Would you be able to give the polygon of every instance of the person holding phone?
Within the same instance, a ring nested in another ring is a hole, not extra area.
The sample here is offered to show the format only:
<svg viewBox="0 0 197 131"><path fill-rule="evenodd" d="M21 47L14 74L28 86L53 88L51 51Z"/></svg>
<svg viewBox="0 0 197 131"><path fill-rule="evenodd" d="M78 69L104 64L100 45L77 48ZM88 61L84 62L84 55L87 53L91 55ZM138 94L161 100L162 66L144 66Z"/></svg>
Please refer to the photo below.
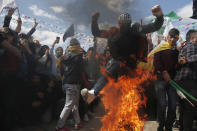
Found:
<svg viewBox="0 0 197 131"><path fill-rule="evenodd" d="M56 37L56 42L59 43L60 37Z"/></svg>
<svg viewBox="0 0 197 131"><path fill-rule="evenodd" d="M55 53L54 54L54 49L55 45L59 43L60 37L59 36L57 37L56 38L52 44L52 46L49 53L50 53L52 60L52 74L56 76L58 79L60 75L58 68L57 67L57 62L60 57L63 56L63 48L62 47L58 47L55 49Z"/></svg>

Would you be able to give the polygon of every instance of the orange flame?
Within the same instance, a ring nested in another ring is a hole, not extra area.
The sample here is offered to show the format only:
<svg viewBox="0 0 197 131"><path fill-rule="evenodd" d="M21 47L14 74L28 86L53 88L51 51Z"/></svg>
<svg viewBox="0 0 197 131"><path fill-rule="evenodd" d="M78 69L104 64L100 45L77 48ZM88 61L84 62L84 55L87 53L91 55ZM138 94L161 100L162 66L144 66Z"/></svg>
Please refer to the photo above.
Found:
<svg viewBox="0 0 197 131"><path fill-rule="evenodd" d="M102 125L101 131L142 131L144 126L145 121L144 120L146 116L144 113L140 112L140 108L146 106L146 101L147 99L144 94L144 88L142 88L142 84L148 79L156 79L156 77L147 72L140 69L136 69L136 70L128 74L132 75L132 77L126 76L121 76L116 83L112 78L108 78L108 83L103 89L101 92L102 96L103 94L102 101L106 110L108 111L107 113L102 119L103 127ZM103 69L100 71L103 72Z"/></svg>

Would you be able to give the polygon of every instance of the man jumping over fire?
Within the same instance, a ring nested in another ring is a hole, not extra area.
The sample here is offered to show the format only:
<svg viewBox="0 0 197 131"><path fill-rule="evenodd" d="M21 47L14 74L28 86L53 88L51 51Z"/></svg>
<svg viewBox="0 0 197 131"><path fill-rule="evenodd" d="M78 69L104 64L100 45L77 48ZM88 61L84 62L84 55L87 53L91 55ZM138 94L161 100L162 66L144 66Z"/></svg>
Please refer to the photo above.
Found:
<svg viewBox="0 0 197 131"><path fill-rule="evenodd" d="M163 24L164 19L163 18L163 14L159 4L157 5L152 8L152 14L157 17L153 23L145 25L142 25L138 23L132 23L130 15L128 13L124 13L119 16L118 21L118 28L116 27L112 27L111 29L107 30L100 30L98 26L98 22L97 22L100 15L99 12L93 13L92 16L91 30L94 37L98 37L107 38L108 40L108 46L111 54L113 58L112 63L106 69L106 75L115 79L122 74L119 72L125 72L126 71L122 71L122 67L119 65L124 65L132 70L136 69L137 62L140 61L144 61L147 55L147 46L148 46L145 34L159 30L160 28ZM97 81L93 88L91 90L85 89L81 90L81 93L84 99L90 104L108 82L107 78L103 75L97 80Z"/></svg>

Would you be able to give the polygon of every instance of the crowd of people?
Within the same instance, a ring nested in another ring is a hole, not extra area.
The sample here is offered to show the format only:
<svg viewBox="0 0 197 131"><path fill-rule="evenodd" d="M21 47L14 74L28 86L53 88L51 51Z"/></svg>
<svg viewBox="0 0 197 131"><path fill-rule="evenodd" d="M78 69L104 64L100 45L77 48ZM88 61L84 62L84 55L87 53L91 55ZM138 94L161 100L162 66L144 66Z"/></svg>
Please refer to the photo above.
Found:
<svg viewBox="0 0 197 131"><path fill-rule="evenodd" d="M192 127L193 121L197 119L197 109L196 111L197 102L189 98L190 103L184 99L179 99L177 90L170 85L170 81L174 80L184 89L196 98L197 96L197 30L188 30L186 37L186 41L180 47L176 47L180 32L175 27L170 30L166 39L155 48L154 47L149 33L156 31L160 29L164 21L162 11L159 5L152 7L152 12L156 19L154 23L143 25L136 23L132 24L131 18L128 13L124 13L119 16L118 21L119 28L113 27L109 30L100 30L97 22L100 15L99 12L93 13L91 24L92 33L95 38L100 37L108 39L108 46L106 46L103 54L96 53L96 38L94 46L89 48L87 52L80 47L80 42L75 38L71 39L68 47L64 51L62 47L57 47L59 42L59 38L55 38L51 47L41 44L39 40L35 40L32 35L36 30L38 24L35 20L34 27L26 34L21 32L22 21L18 17L16 29L12 30L9 26L15 9L10 9L5 17L3 26L0 30L0 83L1 87L0 98L0 111L1 125L0 130L4 130L8 131L16 128L23 127L38 123L47 123L53 120L57 121L56 131L69 131L64 125L69 118L73 118L74 122L74 129L78 129L82 128L82 124L81 120L85 121L89 120L88 115L93 109L99 99L97 96L102 89L108 82L107 77L100 73L100 67L105 68L108 76L116 80L122 75L129 75L125 66L132 70L136 69L139 61L146 61L147 54L153 56L154 73L158 77L154 84L157 101L157 111L158 131L172 131L175 120L179 119L180 131L192 131ZM176 118L176 113L177 109L180 115ZM180 108L177 108L177 104L178 103Z"/></svg>
<svg viewBox="0 0 197 131"><path fill-rule="evenodd" d="M17 26L15 30L12 30L9 26L15 9L9 9L8 13L5 17L3 26L0 30L0 61L0 83L1 87L0 100L1 105L0 110L1 123L0 130L4 130L8 131L16 128L29 126L30 125L34 125L41 122L43 123L47 123L53 120L57 120L64 106L65 100L65 95L62 89L62 85L66 82L80 84L80 86L75 87L79 90L85 86L91 88L91 86L96 80L99 75L100 64L101 60L97 59L95 63L94 51L92 47L86 52L80 48L79 41L73 38L69 47L64 51L62 47L58 47L59 39L57 36L51 43L51 47L42 44L32 36L36 29L38 23L35 21L34 25L30 31L26 34L21 32L22 21L19 17L17 21ZM79 112L81 118L88 122L88 113L91 114L95 105L97 100L92 105L87 105L85 101L78 96L75 101L79 103L80 108ZM75 52L79 55L81 62L72 64L72 60L70 58L66 63L67 53L70 52ZM63 66L68 62L70 64L69 69L70 72L66 73ZM75 128L78 129L79 118ZM83 71L82 75L77 71ZM78 107L74 108L78 110ZM62 63L62 61L66 62Z"/></svg>

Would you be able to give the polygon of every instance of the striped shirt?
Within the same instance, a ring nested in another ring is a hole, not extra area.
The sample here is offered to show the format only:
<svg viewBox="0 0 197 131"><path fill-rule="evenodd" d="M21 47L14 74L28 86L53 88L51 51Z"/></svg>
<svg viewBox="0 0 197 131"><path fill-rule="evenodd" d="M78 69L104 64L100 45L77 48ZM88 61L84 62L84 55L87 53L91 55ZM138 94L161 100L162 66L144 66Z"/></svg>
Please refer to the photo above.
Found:
<svg viewBox="0 0 197 131"><path fill-rule="evenodd" d="M179 58L184 56L185 58L186 56L186 64L182 65L180 69L178 71L174 80L178 81L183 80L196 80L197 78L197 44L195 43L188 43L180 50L179 54Z"/></svg>

